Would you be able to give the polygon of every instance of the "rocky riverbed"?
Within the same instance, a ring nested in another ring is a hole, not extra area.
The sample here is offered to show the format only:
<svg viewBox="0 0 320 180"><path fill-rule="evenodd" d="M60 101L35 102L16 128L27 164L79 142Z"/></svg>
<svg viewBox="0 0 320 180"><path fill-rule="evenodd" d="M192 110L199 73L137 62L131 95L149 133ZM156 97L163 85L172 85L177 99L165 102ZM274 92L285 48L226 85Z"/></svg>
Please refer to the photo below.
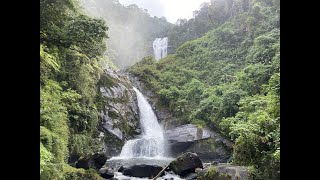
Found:
<svg viewBox="0 0 320 180"><path fill-rule="evenodd" d="M196 153L187 152L174 159L151 159L142 158L122 159L116 159L108 160L105 165L101 168L99 172L101 176L105 179L122 180L126 180L151 179L155 177L160 174L157 180L178 180L182 179L186 180L199 179L208 180L212 179L227 180L251 180L250 174L247 167L241 166L237 166L224 163L203 163L199 157ZM160 172L164 169L165 169L161 174Z"/></svg>

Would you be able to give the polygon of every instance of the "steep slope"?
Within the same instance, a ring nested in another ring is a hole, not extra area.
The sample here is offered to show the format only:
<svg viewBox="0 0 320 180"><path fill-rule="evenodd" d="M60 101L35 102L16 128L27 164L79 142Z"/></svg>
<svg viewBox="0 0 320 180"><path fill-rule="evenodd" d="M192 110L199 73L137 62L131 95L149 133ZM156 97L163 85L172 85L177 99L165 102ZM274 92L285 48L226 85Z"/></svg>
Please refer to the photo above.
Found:
<svg viewBox="0 0 320 180"><path fill-rule="evenodd" d="M114 66L105 55L107 32L108 28L103 20L91 18L82 13L75 1L69 0L62 0L54 1L40 0L40 8L40 90L40 178L46 180L55 179L102 179L96 172L104 163L107 157L119 152L125 140L132 137L139 132L137 108L135 101L136 97L127 78L119 75L113 70Z"/></svg>

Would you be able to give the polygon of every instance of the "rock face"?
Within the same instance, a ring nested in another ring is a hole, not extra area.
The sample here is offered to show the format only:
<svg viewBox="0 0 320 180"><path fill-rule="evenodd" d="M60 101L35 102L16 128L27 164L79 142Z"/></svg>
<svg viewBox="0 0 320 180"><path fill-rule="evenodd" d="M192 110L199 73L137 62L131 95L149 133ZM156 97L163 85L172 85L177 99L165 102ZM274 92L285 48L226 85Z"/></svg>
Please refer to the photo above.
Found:
<svg viewBox="0 0 320 180"><path fill-rule="evenodd" d="M197 153L201 160L206 161L204 162L209 162L213 160L221 162L226 162L230 158L232 150L232 143L217 133L206 128L201 129L192 124L187 124L185 125L179 126L175 128L171 129L165 131L165 136L169 142L171 154L174 156L176 156L181 153L190 151Z"/></svg>
<svg viewBox="0 0 320 180"><path fill-rule="evenodd" d="M100 96L104 99L103 106L103 110L100 115L101 119L101 123L99 129L102 133L101 137L105 145L105 151L108 156L115 156L120 154L122 146L126 140L131 139L136 135L140 133L137 101L135 92L133 90L129 80L127 76L121 75L109 68L104 70L104 74L101 76L99 84L100 90Z"/></svg>
<svg viewBox="0 0 320 180"><path fill-rule="evenodd" d="M151 165L141 164L139 165L135 165L126 167L122 167L121 169L124 176L125 175L135 177L145 177L152 178L156 176L163 168L161 166Z"/></svg>
<svg viewBox="0 0 320 180"><path fill-rule="evenodd" d="M191 173L194 173L196 168L203 168L203 165L196 153L187 152L177 157L177 159L173 160L169 165L170 170L171 170L176 174L183 176L187 175Z"/></svg>

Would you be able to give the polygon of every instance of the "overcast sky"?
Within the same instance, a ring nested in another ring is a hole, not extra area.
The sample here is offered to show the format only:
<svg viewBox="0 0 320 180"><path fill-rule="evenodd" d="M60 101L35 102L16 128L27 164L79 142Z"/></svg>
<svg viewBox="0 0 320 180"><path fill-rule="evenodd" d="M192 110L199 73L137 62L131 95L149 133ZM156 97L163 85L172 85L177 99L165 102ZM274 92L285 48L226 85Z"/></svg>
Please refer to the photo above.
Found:
<svg viewBox="0 0 320 180"><path fill-rule="evenodd" d="M211 0L119 0L119 2L125 5L133 4L137 4L140 8L147 9L151 16L155 16L160 17L164 16L169 22L174 23L175 23L177 19L181 18L181 19L185 18L188 19L192 18L193 14L192 12L195 10L199 10L200 8L201 3L205 2L209 2Z"/></svg>

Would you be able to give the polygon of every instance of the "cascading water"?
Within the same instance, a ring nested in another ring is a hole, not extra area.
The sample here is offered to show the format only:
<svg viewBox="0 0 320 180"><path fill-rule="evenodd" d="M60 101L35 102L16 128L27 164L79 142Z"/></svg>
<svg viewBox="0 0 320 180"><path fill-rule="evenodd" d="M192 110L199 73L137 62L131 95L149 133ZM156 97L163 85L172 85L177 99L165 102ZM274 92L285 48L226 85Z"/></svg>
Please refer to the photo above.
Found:
<svg viewBox="0 0 320 180"><path fill-rule="evenodd" d="M156 38L153 43L153 47L155 59L158 60L167 56L168 39L169 38L165 37L163 38Z"/></svg>
<svg viewBox="0 0 320 180"><path fill-rule="evenodd" d="M125 165L130 166L140 164L144 164L155 165L164 167L170 163L174 159L169 157L165 157L165 148L165 140L162 128L158 122L157 118L152 109L152 108L146 99L139 90L133 87L134 91L136 92L139 110L140 119L140 123L142 131L141 137L136 139L130 140L125 143L119 156L117 157L113 157L107 161L109 167L120 167ZM123 180L131 179L138 180L144 180L149 178L142 178L125 176L120 172L114 172L114 176L116 179ZM172 179L177 180L181 180L180 176L164 172L166 173L164 176L157 178L157 180Z"/></svg>
<svg viewBox="0 0 320 180"><path fill-rule="evenodd" d="M133 158L160 158L164 156L164 140L163 129L159 124L157 118L148 102L145 98L140 91L135 88L133 88L137 95L138 107L139 107L140 121L142 132L142 137L140 138L127 141L123 147L119 158L126 158L124 159Z"/></svg>

